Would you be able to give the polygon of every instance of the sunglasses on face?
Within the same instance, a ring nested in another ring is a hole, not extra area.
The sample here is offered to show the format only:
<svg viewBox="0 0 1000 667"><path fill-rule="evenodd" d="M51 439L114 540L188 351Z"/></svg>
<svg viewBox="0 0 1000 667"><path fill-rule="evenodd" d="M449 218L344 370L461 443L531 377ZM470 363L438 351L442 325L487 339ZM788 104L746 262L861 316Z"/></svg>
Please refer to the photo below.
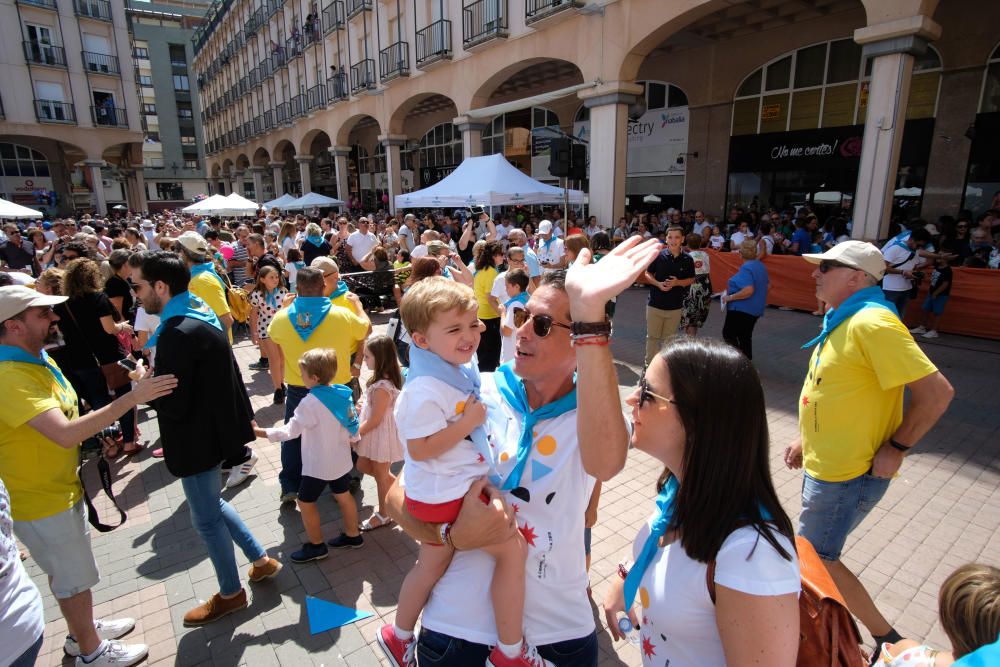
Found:
<svg viewBox="0 0 1000 667"><path fill-rule="evenodd" d="M655 393L650 390L644 374L639 381L639 398L638 407L641 409L646 402L654 402L658 399L670 404L677 404L676 400Z"/></svg>
<svg viewBox="0 0 1000 667"><path fill-rule="evenodd" d="M842 268L853 270L859 270L857 268L831 260L822 260L819 265L819 271L824 274L833 269Z"/></svg>
<svg viewBox="0 0 1000 667"><path fill-rule="evenodd" d="M513 319L515 327L519 328L530 320L533 326L533 331L536 336L543 338L549 335L554 325L571 331L571 326L563 323L555 322L551 316L542 314L538 315L532 315L525 309L514 310Z"/></svg>

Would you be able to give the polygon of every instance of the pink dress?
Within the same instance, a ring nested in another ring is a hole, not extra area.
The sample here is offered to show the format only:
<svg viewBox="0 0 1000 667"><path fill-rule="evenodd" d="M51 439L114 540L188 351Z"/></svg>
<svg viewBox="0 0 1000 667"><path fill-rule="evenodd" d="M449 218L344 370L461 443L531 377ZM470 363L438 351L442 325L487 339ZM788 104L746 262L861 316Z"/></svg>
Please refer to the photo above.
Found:
<svg viewBox="0 0 1000 667"><path fill-rule="evenodd" d="M402 460L404 455L402 444L398 432L393 410L399 391L392 383L384 379L368 385L364 395L361 400L360 418L363 423L371 416L371 399L373 391L377 388L388 392L390 399L381 421L375 429L362 436L360 442L355 444L355 450L358 455L376 462L385 462L392 463Z"/></svg>

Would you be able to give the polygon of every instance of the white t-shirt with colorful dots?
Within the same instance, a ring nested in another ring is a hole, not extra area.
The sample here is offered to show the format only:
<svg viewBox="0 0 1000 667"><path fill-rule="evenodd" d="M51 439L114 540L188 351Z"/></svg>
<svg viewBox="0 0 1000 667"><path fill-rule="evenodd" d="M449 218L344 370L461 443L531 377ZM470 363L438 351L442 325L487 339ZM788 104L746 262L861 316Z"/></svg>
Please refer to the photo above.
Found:
<svg viewBox="0 0 1000 667"><path fill-rule="evenodd" d="M397 400L394 412L400 437L404 444L404 472L401 478L408 499L429 504L446 503L463 497L474 480L489 474L489 465L471 440L465 438L449 450L431 459L416 461L410 455L407 440L427 437L442 430L461 417L468 396L445 382L429 376L420 376L407 381Z"/></svg>
<svg viewBox="0 0 1000 667"><path fill-rule="evenodd" d="M520 487L506 493L506 499L517 514L518 526L528 545L524 618L525 637L532 644L543 645L585 637L595 630L593 615L587 593L588 582L583 544L584 514L596 480L584 471L576 434L576 411L572 410L553 419L541 421L535 427L533 449L523 471ZM495 645L497 638L490 592L494 560L483 551L459 551L455 556L446 574L438 581L423 612L422 627L479 644ZM496 388L492 374L482 374L482 398L488 409L489 429L498 454L496 467L504 479L513 469L523 416L503 400Z"/></svg>

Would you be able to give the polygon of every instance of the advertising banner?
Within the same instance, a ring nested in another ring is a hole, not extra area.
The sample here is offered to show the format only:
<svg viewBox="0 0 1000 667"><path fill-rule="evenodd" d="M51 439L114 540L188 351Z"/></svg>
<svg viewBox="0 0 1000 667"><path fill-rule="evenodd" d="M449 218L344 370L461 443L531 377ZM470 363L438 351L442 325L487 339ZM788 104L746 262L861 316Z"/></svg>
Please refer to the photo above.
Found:
<svg viewBox="0 0 1000 667"><path fill-rule="evenodd" d="M689 114L688 106L648 110L639 120L627 123L626 132L628 146L626 176L681 175L685 173L685 163L678 163L677 158L687 152ZM574 123L573 136L590 141L590 120Z"/></svg>

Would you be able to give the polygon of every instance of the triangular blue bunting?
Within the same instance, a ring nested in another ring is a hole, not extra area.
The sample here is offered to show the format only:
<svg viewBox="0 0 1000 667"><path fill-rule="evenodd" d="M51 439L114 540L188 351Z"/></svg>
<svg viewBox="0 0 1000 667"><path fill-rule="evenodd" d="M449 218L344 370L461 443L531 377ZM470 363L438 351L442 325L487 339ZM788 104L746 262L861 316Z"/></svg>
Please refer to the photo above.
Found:
<svg viewBox="0 0 1000 667"><path fill-rule="evenodd" d="M316 597L306 596L306 610L311 634L315 634L353 623L372 616L373 614L333 603Z"/></svg>
<svg viewBox="0 0 1000 667"><path fill-rule="evenodd" d="M549 467L542 464L536 460L532 460L532 481L536 481L552 472L552 468Z"/></svg>

